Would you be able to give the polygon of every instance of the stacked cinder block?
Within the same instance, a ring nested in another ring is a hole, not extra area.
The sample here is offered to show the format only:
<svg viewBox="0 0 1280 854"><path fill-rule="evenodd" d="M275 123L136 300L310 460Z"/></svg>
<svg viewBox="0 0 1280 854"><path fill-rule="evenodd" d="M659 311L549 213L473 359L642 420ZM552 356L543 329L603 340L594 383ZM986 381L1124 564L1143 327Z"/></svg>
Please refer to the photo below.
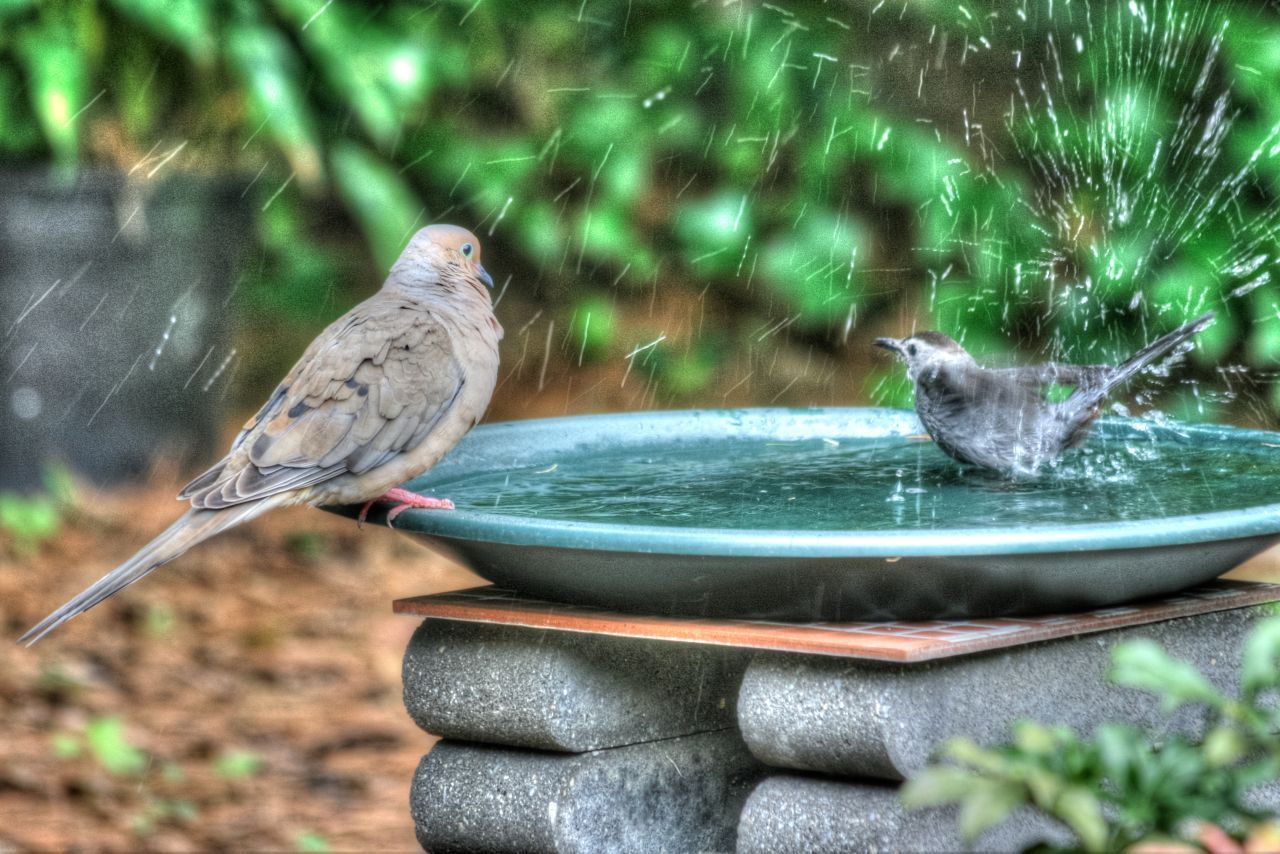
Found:
<svg viewBox="0 0 1280 854"><path fill-rule="evenodd" d="M1244 608L1126 629L904 666L822 656L762 653L720 647L437 620L425 620L408 648L404 668L406 705L421 727L444 738L421 762L413 784L412 807L420 842L430 851L616 852L798 852L954 850L960 848L954 809L905 812L897 800L897 785L927 764L939 745L955 734L989 744L1007 739L1010 724L1025 717L1088 732L1104 721L1128 722L1171 731L1200 732L1205 722L1189 709L1167 717L1148 694L1114 686L1105 680L1113 644L1135 637L1151 637L1177 656L1191 661L1221 688L1233 690L1242 641L1264 609ZM979 850L1017 850L1039 839L1066 841L1061 829L1029 813L1016 816L978 841Z"/></svg>
<svg viewBox="0 0 1280 854"><path fill-rule="evenodd" d="M412 787L411 804L419 841L428 851L545 852L708 852L733 850L738 816L764 769L749 753L735 729L736 696L750 655L742 650L426 619L411 640L404 663L405 703L422 728L443 738L420 762Z"/></svg>

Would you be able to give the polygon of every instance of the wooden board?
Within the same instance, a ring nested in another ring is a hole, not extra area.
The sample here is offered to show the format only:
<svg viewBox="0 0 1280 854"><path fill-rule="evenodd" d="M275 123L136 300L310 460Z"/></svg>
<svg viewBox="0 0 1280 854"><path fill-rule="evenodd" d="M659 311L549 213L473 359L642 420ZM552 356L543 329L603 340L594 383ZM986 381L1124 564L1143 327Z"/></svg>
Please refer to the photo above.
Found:
<svg viewBox="0 0 1280 854"><path fill-rule="evenodd" d="M424 617L661 640L904 663L928 661L1248 606L1280 600L1280 585L1220 579L1170 597L1087 612L1049 616L913 622L791 623L751 620L642 616L529 599L496 587L479 587L455 592L396 600L395 613Z"/></svg>

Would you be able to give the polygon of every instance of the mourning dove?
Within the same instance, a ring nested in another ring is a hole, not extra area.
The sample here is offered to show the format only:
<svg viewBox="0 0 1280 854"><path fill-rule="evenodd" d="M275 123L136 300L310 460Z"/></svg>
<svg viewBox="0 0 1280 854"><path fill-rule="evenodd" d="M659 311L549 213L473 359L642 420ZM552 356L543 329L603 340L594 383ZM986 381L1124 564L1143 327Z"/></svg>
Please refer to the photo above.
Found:
<svg viewBox="0 0 1280 854"><path fill-rule="evenodd" d="M393 266L381 290L330 325L312 343L256 415L247 422L223 459L186 486L179 495L192 508L138 553L40 622L19 640L28 645L206 539L279 506L365 503L360 520L373 502L386 499L397 504L390 517L407 507L452 509L449 501L415 495L396 486L431 468L483 417L495 387L502 328L494 316L490 295L492 279L482 266L480 242L466 229L449 225L434 225L418 231Z"/></svg>

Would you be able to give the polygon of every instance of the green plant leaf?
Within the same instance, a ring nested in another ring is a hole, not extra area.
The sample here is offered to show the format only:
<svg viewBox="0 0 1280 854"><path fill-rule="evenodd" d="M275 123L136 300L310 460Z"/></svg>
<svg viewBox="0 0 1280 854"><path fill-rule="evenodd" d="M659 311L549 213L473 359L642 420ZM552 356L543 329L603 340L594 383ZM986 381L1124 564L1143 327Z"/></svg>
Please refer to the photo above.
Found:
<svg viewBox="0 0 1280 854"><path fill-rule="evenodd" d="M17 38L17 54L26 72L32 106L57 164L64 170L74 170L78 160L80 111L86 104L86 92L89 72L85 64L85 53L72 28L61 24L49 24L42 26L27 26L20 31Z"/></svg>
<svg viewBox="0 0 1280 854"><path fill-rule="evenodd" d="M900 798L904 805L910 809L916 809L941 805L960 801L971 793L975 779L974 773L965 769L948 765L939 765L925 769L903 784L899 792Z"/></svg>
<svg viewBox="0 0 1280 854"><path fill-rule="evenodd" d="M296 850L302 854L328 854L331 849L329 844L323 836L314 832L305 832L298 836L296 842Z"/></svg>
<svg viewBox="0 0 1280 854"><path fill-rule="evenodd" d="M1280 687L1280 619L1267 619L1252 630L1246 641L1243 652L1241 667L1241 687L1246 701L1250 701L1264 690Z"/></svg>
<svg viewBox="0 0 1280 854"><path fill-rule="evenodd" d="M1024 720L1016 722L1013 727L1014 745L1024 753L1031 755L1048 755L1057 751L1058 742L1051 729L1037 722Z"/></svg>
<svg viewBox="0 0 1280 854"><path fill-rule="evenodd" d="M228 779L241 779L256 776L261 772L265 764L262 758L256 753L246 750L231 750L220 755L214 762L214 767L219 776Z"/></svg>
<svg viewBox="0 0 1280 854"><path fill-rule="evenodd" d="M1212 767L1223 767L1231 765L1240 760L1248 749L1248 743L1244 736L1235 728L1228 726L1217 726L1206 735L1202 746L1202 750L1205 762Z"/></svg>
<svg viewBox="0 0 1280 854"><path fill-rule="evenodd" d="M1077 834L1085 851L1096 852L1107 850L1109 834L1101 803L1096 795L1088 789L1080 786L1076 786L1066 790L1060 794L1054 806L1053 812Z"/></svg>
<svg viewBox="0 0 1280 854"><path fill-rule="evenodd" d="M140 23L157 36L180 47L200 66L209 66L214 56L214 38L212 17L210 13L212 5L201 0L111 0L112 4L124 15Z"/></svg>
<svg viewBox="0 0 1280 854"><path fill-rule="evenodd" d="M112 774L123 775L136 775L145 770L148 761L145 753L128 742L122 721L115 717L105 717L92 719L87 725L85 731L85 740L91 752L100 764Z"/></svg>
<svg viewBox="0 0 1280 854"><path fill-rule="evenodd" d="M983 779L976 779L971 782L970 794L962 801L959 816L959 828L962 839L968 844L972 843L987 830L1004 821L1012 811L1026 803L1026 792L1019 786Z"/></svg>
<svg viewBox="0 0 1280 854"><path fill-rule="evenodd" d="M51 750L55 757L64 760L73 759L81 755L82 751L81 740L71 733L60 732L53 735L50 742Z"/></svg>
<svg viewBox="0 0 1280 854"><path fill-rule="evenodd" d="M44 495L26 496L6 492L0 494L0 529L15 540L22 547L28 549L34 548L57 533L61 524L61 517L54 499Z"/></svg>
<svg viewBox="0 0 1280 854"><path fill-rule="evenodd" d="M593 360L604 356L613 344L617 333L614 306L612 302L600 296L591 296L578 302L575 306L570 328L574 347L584 360Z"/></svg>
<svg viewBox="0 0 1280 854"><path fill-rule="evenodd" d="M390 144L400 127L400 115L388 92L381 85L380 74L385 73L388 63L380 55L395 46L395 42L363 16L353 15L345 5L335 0L277 0L273 5L299 29L299 38L306 50L315 58L317 66L330 86L341 96L345 105L355 114L371 137L381 146Z"/></svg>
<svg viewBox="0 0 1280 854"><path fill-rule="evenodd" d="M344 142L336 146L332 155L331 164L334 180L341 195L356 217L381 269L389 269L410 238L415 227L427 224L421 221L424 210L412 189L385 161L354 143Z"/></svg>
<svg viewBox="0 0 1280 854"><path fill-rule="evenodd" d="M1113 663L1110 676L1113 681L1119 684L1148 691L1161 697L1162 703L1168 711L1187 703L1200 702L1220 709L1226 702L1215 688L1191 665L1168 655L1158 644L1148 639L1139 639L1117 645L1112 652Z"/></svg>
<svg viewBox="0 0 1280 854"><path fill-rule="evenodd" d="M278 32L261 25L241 22L227 28L223 42L229 67L240 78L245 96L254 114L254 121L264 126L283 151L298 181L305 186L317 186L323 179L322 156L309 104L303 93L299 63L291 47Z"/></svg>

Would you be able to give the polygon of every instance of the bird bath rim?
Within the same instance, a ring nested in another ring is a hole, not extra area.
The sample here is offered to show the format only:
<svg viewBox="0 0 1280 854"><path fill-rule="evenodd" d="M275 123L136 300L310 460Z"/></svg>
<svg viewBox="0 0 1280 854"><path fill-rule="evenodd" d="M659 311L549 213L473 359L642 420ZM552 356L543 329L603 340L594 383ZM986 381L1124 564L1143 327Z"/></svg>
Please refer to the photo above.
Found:
<svg viewBox="0 0 1280 854"><path fill-rule="evenodd" d="M1196 514L1103 522L893 531L808 530L789 531L588 522L547 517L524 517L470 508L450 511L407 510L395 519L395 529L444 539L521 546L642 554L716 557L817 559L1044 555L1087 551L1143 549L1280 534L1280 502L1252 507ZM545 462L554 453L577 451L603 439L644 446L665 439L725 438L727 428L741 438L813 439L837 433L844 437L881 438L922 432L914 411L870 407L792 409L677 410L584 415L492 423L477 428L437 467L406 485L411 489L447 496L451 476L471 472L490 472ZM1165 432L1192 442L1223 440L1280 448L1280 433L1212 424L1163 424L1131 418L1103 418L1098 424ZM506 444L535 450L495 455L492 449ZM355 508L340 510L354 516Z"/></svg>

